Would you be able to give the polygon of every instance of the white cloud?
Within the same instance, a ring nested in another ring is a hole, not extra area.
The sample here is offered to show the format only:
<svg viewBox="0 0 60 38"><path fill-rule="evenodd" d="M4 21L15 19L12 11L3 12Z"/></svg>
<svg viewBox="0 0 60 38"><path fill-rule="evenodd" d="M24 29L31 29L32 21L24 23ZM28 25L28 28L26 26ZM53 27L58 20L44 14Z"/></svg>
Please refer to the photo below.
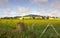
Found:
<svg viewBox="0 0 60 38"><path fill-rule="evenodd" d="M53 2L49 4L52 5L50 6L60 9L60 0L53 0Z"/></svg>
<svg viewBox="0 0 60 38"><path fill-rule="evenodd" d="M29 3L30 7L31 5L35 5L39 6L40 9L40 6L45 4L49 1L47 0L34 0L30 1L30 5Z"/></svg>
<svg viewBox="0 0 60 38"><path fill-rule="evenodd" d="M59 11L60 12L58 9L51 9L47 11L49 12L47 14L50 16L55 16L60 17L59 13L60 15Z"/></svg>
<svg viewBox="0 0 60 38"><path fill-rule="evenodd" d="M4 3L8 2L8 0L0 0L0 3Z"/></svg>
<svg viewBox="0 0 60 38"><path fill-rule="evenodd" d="M59 17L60 16L60 13L59 13L60 12L59 10L60 9L60 0L51 0L52 2L48 2L48 0L34 0L32 2L34 2L32 4L37 4L38 5L38 9L40 9L40 13L41 15L45 15L45 16L48 15L48 16L58 16ZM47 4L47 3L50 4L47 7L50 6L50 7L53 7L53 8L48 8L52 10L44 10L43 8L45 8L46 7L45 5ZM42 10L41 10L41 7L42 7ZM56 8L56 9L53 9L53 8ZM45 7L44 7L45 6Z"/></svg>
<svg viewBox="0 0 60 38"><path fill-rule="evenodd" d="M0 19L2 17L6 17L5 13L4 15L3 12L0 12Z"/></svg>
<svg viewBox="0 0 60 38"><path fill-rule="evenodd" d="M3 16L3 17L7 16L11 16L12 14L11 15L12 11L12 8L3 8L5 9L0 8L3 10L0 10L0 15L1 13L0 17ZM14 12L13 11L13 13L14 13Z"/></svg>
<svg viewBox="0 0 60 38"><path fill-rule="evenodd" d="M41 2L45 3L43 2L48 2L48 0L33 0L33 2L40 3L38 2L43 3Z"/></svg>
<svg viewBox="0 0 60 38"><path fill-rule="evenodd" d="M6 8L6 10L9 14L12 10L12 8Z"/></svg>
<svg viewBox="0 0 60 38"><path fill-rule="evenodd" d="M0 0L0 8L5 7L7 6L8 0Z"/></svg>
<svg viewBox="0 0 60 38"><path fill-rule="evenodd" d="M6 15L9 16L10 14L10 17L13 9L11 8L6 8Z"/></svg>
<svg viewBox="0 0 60 38"><path fill-rule="evenodd" d="M60 9L60 0L52 0L52 2L50 2L47 0L29 0L28 4L32 6L34 5L38 6L35 8L38 8L34 10L37 10L33 13L33 10L28 9L30 8L28 5L29 8L22 6L24 7L17 7L16 11L15 12L17 11L18 16L19 15L32 14L30 13L34 14L37 14L38 12L38 15L42 15L47 16L47 15L52 16L60 16L60 12L59 14L60 11L58 10L57 9ZM5 7L8 3L9 0L0 0L0 8L3 7ZM6 14L7 16L11 15L11 11L14 9L10 8L6 7L8 8L4 8L6 9ZM26 1L24 0L13 0L17 3L21 2L22 3ZM47 6L47 7L51 6L50 7L58 8L56 9L50 8L46 8L48 9L46 10L45 11L46 5L46 4L50 4L48 5ZM0 16L4 16L5 15L0 15ZM12 16L14 16L13 13ZM34 9L33 7L32 9ZM51 10L47 10L49 9Z"/></svg>
<svg viewBox="0 0 60 38"><path fill-rule="evenodd" d="M30 13L30 9L25 7L17 7L17 12L20 14L29 14Z"/></svg>

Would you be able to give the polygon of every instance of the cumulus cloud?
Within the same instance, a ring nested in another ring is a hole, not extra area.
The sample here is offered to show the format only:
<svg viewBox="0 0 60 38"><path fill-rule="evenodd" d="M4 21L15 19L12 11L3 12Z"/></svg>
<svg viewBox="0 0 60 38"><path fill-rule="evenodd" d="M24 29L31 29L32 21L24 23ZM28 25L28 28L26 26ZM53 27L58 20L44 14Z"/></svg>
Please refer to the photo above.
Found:
<svg viewBox="0 0 60 38"><path fill-rule="evenodd" d="M47 16L55 16L60 17L60 11L57 9L53 9L43 10L43 9L39 11L36 12L37 15L37 12L40 14L38 15Z"/></svg>
<svg viewBox="0 0 60 38"><path fill-rule="evenodd" d="M49 4L52 5L50 6L60 9L60 0L53 0L53 2Z"/></svg>
<svg viewBox="0 0 60 38"><path fill-rule="evenodd" d="M40 5L41 6L47 3L49 1L47 0L33 0L31 1L30 1L29 5L32 6L30 5L35 5L39 7L40 9Z"/></svg>
<svg viewBox="0 0 60 38"><path fill-rule="evenodd" d="M13 1L13 3L15 2L15 4L12 5L15 7L15 5L16 5L17 9L15 9L16 10L15 12L17 11L17 14L19 14L20 15L21 14L22 15L22 14L25 15L25 14L31 14L32 13L32 14L37 14L38 13L38 15L40 14L40 15L44 15L44 16L49 15L49 16L59 16L60 13L59 13L60 11L58 10L57 9L60 9L60 0L51 0L51 1L48 0L12 0ZM10 3L8 3L9 2L9 0L0 0L0 8L7 6L7 4L10 4ZM7 7L5 8L6 9L6 14L9 14L7 16L11 14L11 11L13 11L13 9L12 8L9 8ZM36 6L37 9L34 9L35 7L34 7L34 4ZM33 13L33 10L32 9L36 10L36 11L34 11L34 13ZM53 9L53 8L57 8L57 9ZM16 5L16 2L18 5ZM50 7L50 8L47 8L47 7ZM23 6L21 7L21 5ZM17 6L19 6L18 8ZM25 6L27 6L26 8ZM33 8L31 8L32 6ZM51 7L53 7L52 9ZM30 10L29 8L31 8ZM45 9L47 9L46 11ZM50 9L49 11L48 9ZM27 4L28 3L28 5ZM22 4L20 5L20 4ZM24 4L26 4L24 5ZM52 1L52 2L51 2ZM48 4L48 5L47 5ZM28 6L29 5L29 6Z"/></svg>
<svg viewBox="0 0 60 38"><path fill-rule="evenodd" d="M32 2L39 3L44 3L49 1L47 0L32 0Z"/></svg>
<svg viewBox="0 0 60 38"><path fill-rule="evenodd" d="M50 11L49 9L47 13L49 17L50 16L55 16L59 17L60 15L59 16L60 12L59 14L60 11L57 9L50 9Z"/></svg>
<svg viewBox="0 0 60 38"><path fill-rule="evenodd" d="M25 3L23 2L27 3L25 2L28 1L28 3L30 6L35 4L35 5L39 6L40 9L42 6L43 4L43 6L48 3L50 6L57 8L60 8L60 0L50 0L53 2L49 2L49 0L13 0L15 3ZM0 0L0 2L4 3L0 5L1 6L9 1L7 0ZM50 3L51 4L49 4L49 3ZM41 7L40 8L40 6L41 6Z"/></svg>
<svg viewBox="0 0 60 38"><path fill-rule="evenodd" d="M34 0L35 1L32 3L36 3L39 7L38 7L40 10L40 14L44 15L53 16L58 16L59 18L60 14L59 12L60 12L59 8L60 10L60 0L50 0L53 2L51 2L47 0L44 1L44 0L39 1L41 0ZM45 7L44 6L47 2L49 5L48 4L47 8L48 6L53 7L53 8L48 8L51 10L47 10L47 11L43 9L44 7L45 9L46 5ZM41 7L42 5L42 10L41 11ZM57 9L52 9L55 8ZM40 6L39 5L40 3Z"/></svg>
<svg viewBox="0 0 60 38"><path fill-rule="evenodd" d="M0 0L0 3L4 3L8 2L8 0Z"/></svg>
<svg viewBox="0 0 60 38"><path fill-rule="evenodd" d="M40 8L42 7L46 5L47 4L49 4L47 5L55 8L60 9L60 0L50 0L52 1L46 0L32 0L30 4L32 5L35 4ZM41 6L41 7L40 7L40 6Z"/></svg>
<svg viewBox="0 0 60 38"><path fill-rule="evenodd" d="M3 17L7 17L5 16L7 15L2 12L0 12L0 18Z"/></svg>
<svg viewBox="0 0 60 38"><path fill-rule="evenodd" d="M25 7L17 7L18 14L19 13L27 13L25 14L30 13L30 9Z"/></svg>
<svg viewBox="0 0 60 38"><path fill-rule="evenodd" d="M6 7L6 6L8 2L8 0L0 0L0 8L5 7Z"/></svg>
<svg viewBox="0 0 60 38"><path fill-rule="evenodd" d="M5 8L5 10L2 15L11 16L12 10L14 9L10 8L6 7L8 8Z"/></svg>
<svg viewBox="0 0 60 38"><path fill-rule="evenodd" d="M12 10L12 8L6 8L6 10L9 14Z"/></svg>

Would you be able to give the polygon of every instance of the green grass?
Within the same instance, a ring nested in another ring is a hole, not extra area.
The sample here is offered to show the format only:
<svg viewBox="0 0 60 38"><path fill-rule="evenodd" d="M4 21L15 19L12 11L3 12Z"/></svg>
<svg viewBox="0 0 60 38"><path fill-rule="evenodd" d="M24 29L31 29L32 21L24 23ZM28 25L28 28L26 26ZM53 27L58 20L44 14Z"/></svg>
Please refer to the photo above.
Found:
<svg viewBox="0 0 60 38"><path fill-rule="evenodd" d="M49 23L51 23L55 28L60 35L60 20L55 20L57 19L51 20L24 20L24 23L26 31L22 32L22 33L18 31L12 32L11 30L16 28L17 23L23 21L19 19L0 19L0 38L33 38L37 37L35 38L39 38L41 34L45 28L48 24ZM47 38L51 37L51 36L53 33L56 34L51 27L49 27L47 31L44 33L43 37L40 37L42 38ZM59 36L57 37L59 38ZM57 36L58 35L56 35L56 36ZM33 37L33 36L34 36L34 37Z"/></svg>

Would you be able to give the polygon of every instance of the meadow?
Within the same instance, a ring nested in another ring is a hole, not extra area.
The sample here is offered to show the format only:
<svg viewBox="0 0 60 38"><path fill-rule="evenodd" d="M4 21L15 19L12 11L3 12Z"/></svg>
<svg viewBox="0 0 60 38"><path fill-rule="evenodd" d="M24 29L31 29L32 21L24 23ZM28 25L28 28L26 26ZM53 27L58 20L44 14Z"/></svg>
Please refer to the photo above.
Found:
<svg viewBox="0 0 60 38"><path fill-rule="evenodd" d="M53 27L48 27L48 28L45 33L44 33L42 37L40 37L41 34L46 27L49 23L53 25L56 31L60 34L60 20L53 19L51 20L24 20L25 31L23 32L17 31L13 32L12 30L16 29L16 26L18 22L22 22L22 20L18 19L0 19L0 38L56 38L60 38L60 36L58 36L52 28ZM53 36L54 36L55 37L53 37Z"/></svg>

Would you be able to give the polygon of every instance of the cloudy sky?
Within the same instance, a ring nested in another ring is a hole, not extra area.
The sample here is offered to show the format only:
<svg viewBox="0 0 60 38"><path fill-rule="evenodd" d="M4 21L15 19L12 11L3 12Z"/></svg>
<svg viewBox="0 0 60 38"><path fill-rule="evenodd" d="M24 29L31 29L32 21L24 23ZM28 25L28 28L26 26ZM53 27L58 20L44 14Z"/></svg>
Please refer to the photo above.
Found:
<svg viewBox="0 0 60 38"><path fill-rule="evenodd" d="M60 0L0 0L0 17L5 17L6 16L10 17L13 16L11 17L16 16L20 16L23 15L21 16L29 14L34 14L46 16L55 16L60 17Z"/></svg>

